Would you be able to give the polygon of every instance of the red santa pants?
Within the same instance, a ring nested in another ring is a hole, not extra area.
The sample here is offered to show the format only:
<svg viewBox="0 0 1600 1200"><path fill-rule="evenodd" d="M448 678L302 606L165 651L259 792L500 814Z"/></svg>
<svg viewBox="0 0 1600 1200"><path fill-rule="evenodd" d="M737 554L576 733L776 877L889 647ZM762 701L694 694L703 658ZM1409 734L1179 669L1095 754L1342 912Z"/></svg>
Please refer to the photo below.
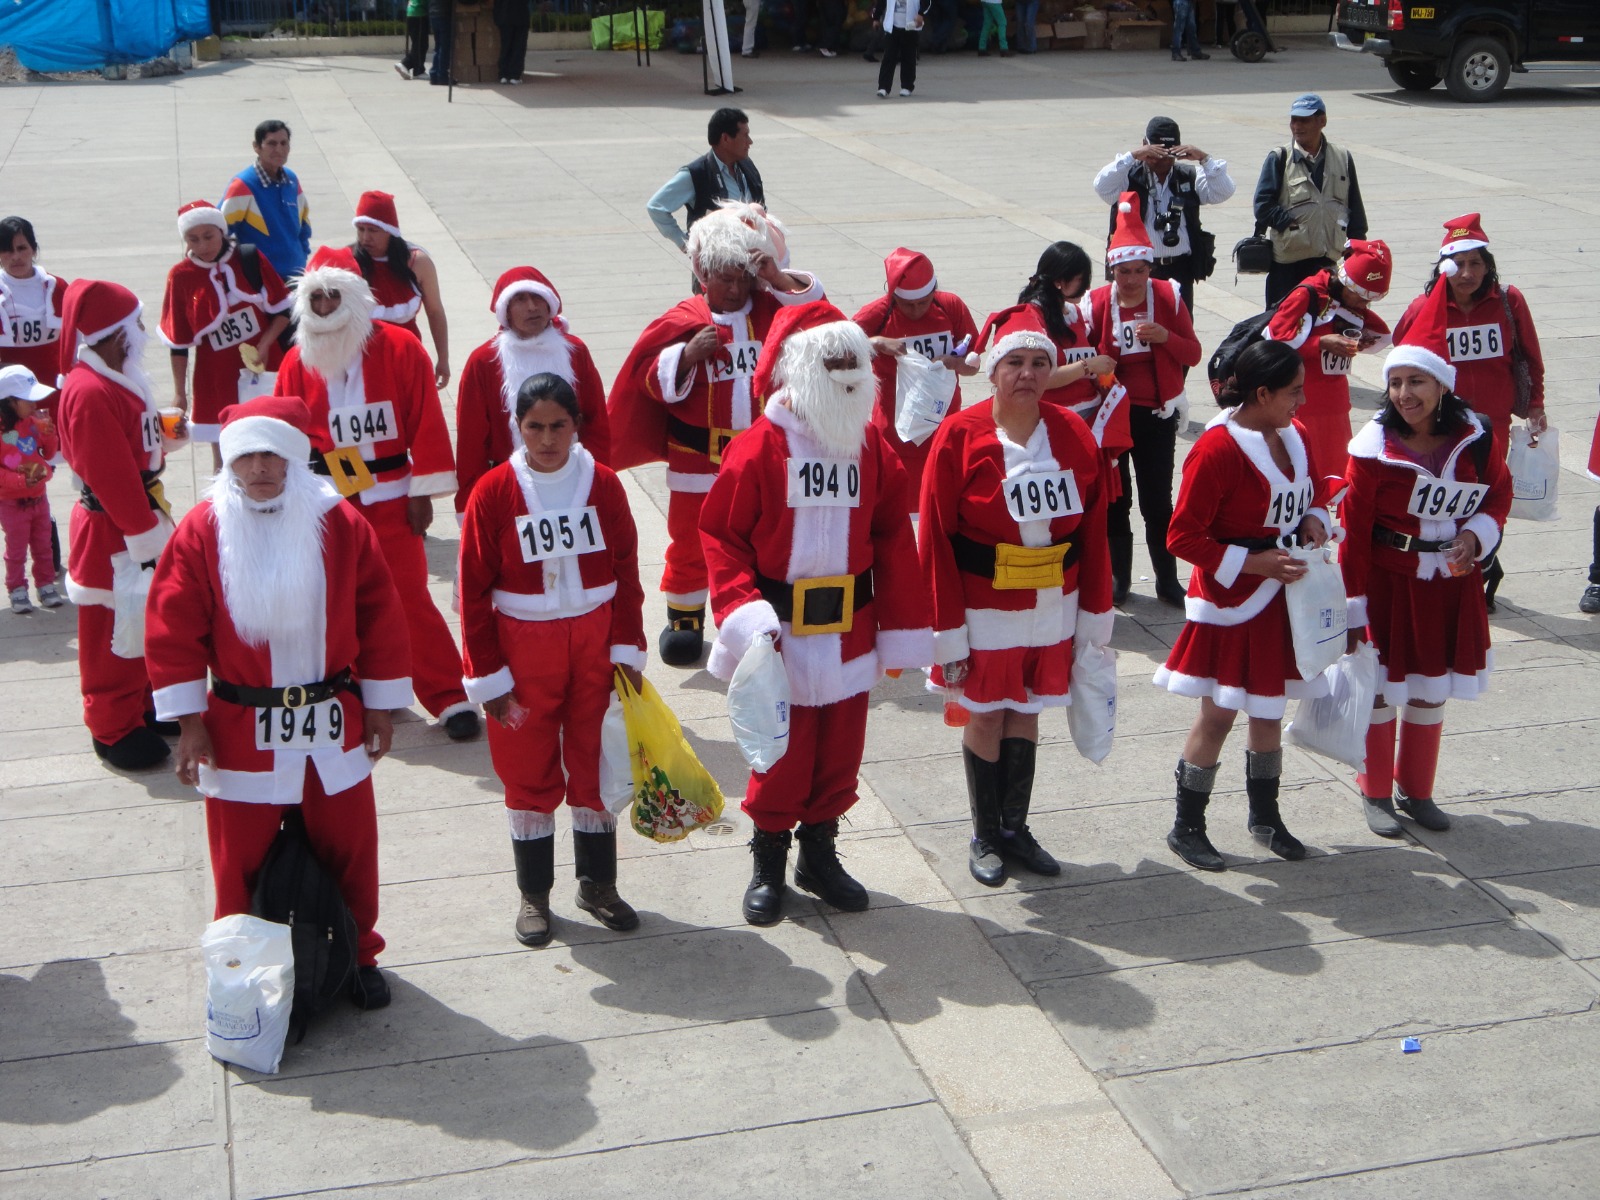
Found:
<svg viewBox="0 0 1600 1200"><path fill-rule="evenodd" d="M428 569L423 538L412 532L407 515L407 498L401 497L369 505L353 502L374 528L407 616L411 655L411 674L414 694L429 714L436 717L449 707L467 702L461 679L461 658L449 627L428 591Z"/></svg>
<svg viewBox="0 0 1600 1200"><path fill-rule="evenodd" d="M146 714L154 709L144 658L122 658L113 653L111 646L114 622L113 608L98 604L86 604L78 606L79 667L85 724L94 740L110 745L143 726Z"/></svg>
<svg viewBox="0 0 1600 1200"><path fill-rule="evenodd" d="M564 798L573 807L604 811L599 791L600 732L614 684L609 645L612 606L608 603L583 616L542 621L524 621L497 613L500 646L512 676L514 700L529 710L525 723L514 731L491 719L486 727L492 763L504 786L507 808L553 814Z"/></svg>
<svg viewBox="0 0 1600 1200"><path fill-rule="evenodd" d="M377 847L378 837L374 793L371 778L331 797L326 794L314 766L308 763L301 807L309 842L318 860L336 880L358 929L358 964L373 966L386 943L375 930L379 904ZM216 899L215 918L250 912L252 895L258 873L276 836L285 806L206 798L205 805L208 839Z"/></svg>
<svg viewBox="0 0 1600 1200"><path fill-rule="evenodd" d="M677 596L679 606L690 608L703 606L707 597L708 581L699 525L705 494L674 490L670 493L667 525L669 537L661 586L671 604Z"/></svg>
<svg viewBox="0 0 1600 1200"><path fill-rule="evenodd" d="M752 772L742 808L758 828L768 832L784 832L799 823L815 824L835 819L849 810L857 800L858 775L864 747L869 695L865 692L823 707L791 706L789 747L776 765L765 774Z"/></svg>

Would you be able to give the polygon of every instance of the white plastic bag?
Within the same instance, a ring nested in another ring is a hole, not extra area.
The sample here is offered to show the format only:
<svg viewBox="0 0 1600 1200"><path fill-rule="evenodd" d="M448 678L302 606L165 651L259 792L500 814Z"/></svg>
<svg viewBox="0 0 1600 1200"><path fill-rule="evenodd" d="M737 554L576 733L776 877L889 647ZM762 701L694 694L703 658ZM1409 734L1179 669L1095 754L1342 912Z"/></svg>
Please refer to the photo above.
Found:
<svg viewBox="0 0 1600 1200"><path fill-rule="evenodd" d="M1513 499L1510 511L1510 517L1549 523L1558 519L1558 498L1560 467L1558 429L1549 426L1539 437L1537 446L1532 444L1532 436L1526 425L1517 425L1510 432L1507 466L1512 477Z"/></svg>
<svg viewBox="0 0 1600 1200"><path fill-rule="evenodd" d="M1312 680L1337 661L1344 652L1348 622L1346 593L1340 568L1333 562L1330 550L1295 547L1288 552L1307 566L1307 573L1300 579L1283 586L1293 638L1297 668L1302 679Z"/></svg>
<svg viewBox="0 0 1600 1200"><path fill-rule="evenodd" d="M737 744L751 769L760 773L768 771L780 760L788 747L791 693L785 667L775 645L775 635L768 633L756 637L742 657L731 678L728 691L729 718Z"/></svg>
<svg viewBox="0 0 1600 1200"><path fill-rule="evenodd" d="M215 1058L267 1074L277 1073L290 1023L294 992L294 957L289 926L238 913L212 922L202 934L201 947L207 969L207 1048Z"/></svg>
<svg viewBox="0 0 1600 1200"><path fill-rule="evenodd" d="M602 801L609 812L618 815L627 809L633 798L632 746L628 737L622 703L619 695L613 690L601 728L601 757L599 769L599 788Z"/></svg>
<svg viewBox="0 0 1600 1200"><path fill-rule="evenodd" d="M1330 687L1327 695L1299 702L1295 716L1285 731L1291 741L1304 748L1346 764L1359 771L1364 769L1365 744L1377 688L1379 665L1377 653L1371 643L1362 642L1353 653L1344 655L1323 673Z"/></svg>
<svg viewBox="0 0 1600 1200"><path fill-rule="evenodd" d="M237 403L243 403L251 399L274 394L277 372L253 372L244 367L239 373L239 379L237 391Z"/></svg>
<svg viewBox="0 0 1600 1200"><path fill-rule="evenodd" d="M153 572L141 569L128 552L120 552L111 556L113 576L113 612L114 616L111 649L116 656L127 659L143 658L144 651L145 610Z"/></svg>
<svg viewBox="0 0 1600 1200"><path fill-rule="evenodd" d="M951 408L955 393L954 373L944 363L933 361L915 351L908 350L897 360L895 430L901 441L920 445L931 437Z"/></svg>
<svg viewBox="0 0 1600 1200"><path fill-rule="evenodd" d="M1075 746L1084 757L1095 763L1101 763L1112 750L1117 714L1117 695L1116 652L1108 647L1098 647L1078 640L1075 645L1070 681L1069 731Z"/></svg>

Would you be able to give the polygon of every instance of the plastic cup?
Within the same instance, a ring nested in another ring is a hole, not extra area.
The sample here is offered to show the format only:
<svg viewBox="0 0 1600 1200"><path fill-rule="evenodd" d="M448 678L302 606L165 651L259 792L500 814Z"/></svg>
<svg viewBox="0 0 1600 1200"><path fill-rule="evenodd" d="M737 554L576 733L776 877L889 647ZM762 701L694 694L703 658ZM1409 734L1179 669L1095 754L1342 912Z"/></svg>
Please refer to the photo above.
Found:
<svg viewBox="0 0 1600 1200"><path fill-rule="evenodd" d="M971 713L961 702L962 687L947 684L944 689L944 702L943 721L950 728L964 728L969 724Z"/></svg>
<svg viewBox="0 0 1600 1200"><path fill-rule="evenodd" d="M163 434L167 439L176 441L186 437L188 432L187 427L186 415L183 409L175 407L160 408L157 413L161 424Z"/></svg>

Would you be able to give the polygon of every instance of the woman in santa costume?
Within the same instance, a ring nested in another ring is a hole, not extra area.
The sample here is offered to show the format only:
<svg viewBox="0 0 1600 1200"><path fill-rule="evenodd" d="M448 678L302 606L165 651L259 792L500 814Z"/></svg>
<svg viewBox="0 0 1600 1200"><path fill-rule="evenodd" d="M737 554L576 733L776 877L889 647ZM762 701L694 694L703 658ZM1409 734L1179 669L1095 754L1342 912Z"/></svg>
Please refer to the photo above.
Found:
<svg viewBox="0 0 1600 1200"><path fill-rule="evenodd" d="M1242 709L1248 719L1245 774L1248 799L1247 830L1277 856L1294 861L1305 857L1305 846L1289 832L1278 808L1282 725L1287 700L1326 694L1323 676L1304 681L1298 671L1284 589L1306 575L1307 567L1288 552L1287 545L1324 546L1333 527L1327 507L1331 489L1294 414L1303 402L1305 369L1296 350L1279 342L1256 342L1242 353L1218 397L1225 410L1210 421L1184 462L1180 492L1169 528L1168 549L1193 565L1186 602L1186 623L1154 682L1173 693L1200 699L1200 709L1177 767L1177 816L1167 844L1188 863L1203 870L1223 870L1226 863L1206 836L1206 813L1224 743Z"/></svg>
<svg viewBox="0 0 1600 1200"><path fill-rule="evenodd" d="M977 368L968 364L965 357L978 330L965 303L952 292L939 290L931 261L924 254L900 247L885 259L886 294L868 303L852 318L870 337L874 351L873 368L878 384L878 402L872 420L900 457L909 474L909 502L914 513L932 437L918 444L902 441L895 430L898 393L898 359L909 350L947 366L957 376L975 375ZM962 403L959 379L952 378L947 417L960 409Z"/></svg>
<svg viewBox="0 0 1600 1200"><path fill-rule="evenodd" d="M578 906L615 931L634 929L638 915L617 893L616 817L603 805L599 791L600 735L618 667L638 690L646 655L635 527L621 482L578 441L583 413L571 384L557 374L540 372L520 384L515 408L519 444L506 460L484 475L468 501L462 531L460 582L465 683L469 699L485 704L491 757L505 791L521 905L514 929L519 942L540 946L551 938L550 892L554 877L554 813L564 800L571 809Z"/></svg>
<svg viewBox="0 0 1600 1200"><path fill-rule="evenodd" d="M534 375L547 372L565 379L575 390L582 415L580 437L585 449L603 466L609 463L609 431L604 386L586 344L570 333L559 293L548 279L533 267L512 267L496 281L490 306L500 327L497 333L470 353L457 385L456 512L463 513L476 482L493 467L506 462L521 438L514 438L515 411L521 383Z"/></svg>
<svg viewBox="0 0 1600 1200"><path fill-rule="evenodd" d="M253 247L239 247L229 235L223 213L208 201L198 200L180 207L176 223L187 253L169 272L160 321L160 335L170 349L175 405L189 414L190 435L197 441L217 443L222 410L239 400L241 371L260 374L275 364L278 337L287 326L291 296L269 261ZM188 379L191 349L195 352L192 393Z"/></svg>
<svg viewBox="0 0 1600 1200"><path fill-rule="evenodd" d="M1474 699L1486 689L1491 665L1490 637L1480 569L1499 544L1511 502L1511 482L1504 462L1494 455L1488 426L1454 392L1457 370L1447 359L1447 288L1437 288L1386 360L1386 403L1349 443L1349 489L1339 513L1347 533L1341 560L1349 600L1351 641L1370 639L1380 656L1379 699L1368 734L1364 767L1357 779L1370 829L1383 836L1401 835L1394 807L1427 829L1446 830L1451 822L1432 800L1446 700Z"/></svg>
<svg viewBox="0 0 1600 1200"><path fill-rule="evenodd" d="M65 301L70 283L35 265L38 244L32 223L17 215L0 219L0 365L20 365L28 368L43 385L52 389L52 396L40 404L47 416L53 415L57 380L71 365L70 356L64 363L61 342Z"/></svg>
<svg viewBox="0 0 1600 1200"><path fill-rule="evenodd" d="M393 195L376 190L362 193L353 222L357 243L350 248L361 274L373 292L376 302L373 318L406 330L421 341L417 318L418 310L426 311L435 352L434 375L436 389L446 388L450 379L448 327L435 264L423 248L409 244L401 234Z"/></svg>
<svg viewBox="0 0 1600 1200"><path fill-rule="evenodd" d="M375 962L385 943L375 929L379 901L378 839L371 766L390 749L393 711L411 702L406 625L400 601L372 528L309 468L311 415L300 398L275 395L232 406L223 415L219 444L224 464L200 504L186 515L162 558L149 591L147 648L158 716L181 725L176 767L179 780L203 794L218 918L251 911L252 890L288 806L299 806L314 855L335 879L358 931L353 1003L367 1010L387 1005L390 991Z"/></svg>
<svg viewBox="0 0 1600 1200"><path fill-rule="evenodd" d="M416 337L372 318L375 301L348 250L321 247L299 279L294 301L295 341L276 376L276 394L303 396L312 414L312 470L330 476L342 495L373 525L404 603L412 651L411 675L418 700L455 741L473 737L480 731L477 711L462 689L459 654L448 626L430 594L424 536L433 516L433 498L457 491L449 434L427 356Z"/></svg>
<svg viewBox="0 0 1600 1200"><path fill-rule="evenodd" d="M1386 244L1380 241L1350 241L1337 271L1323 269L1302 282L1278 305L1262 336L1284 343L1298 350L1306 369L1305 400L1297 416L1310 442L1318 468L1335 480L1332 501L1338 503L1350 434L1349 374L1354 355L1389 345L1389 327L1368 307L1385 297L1391 282L1392 257Z"/></svg>
<svg viewBox="0 0 1600 1200"><path fill-rule="evenodd" d="M703 651L707 574L701 543L700 512L730 443L758 418L765 398L752 385L772 322L782 308L823 298L823 288L813 275L787 270L781 226L754 205L719 208L693 224L685 250L704 292L679 303L645 329L620 370L607 399L613 440L612 465L618 470L665 459L670 496L667 520L669 537L661 584L667 606L667 625L659 639L660 657L671 666L698 664Z"/></svg>
<svg viewBox="0 0 1600 1200"><path fill-rule="evenodd" d="M78 660L86 723L97 755L116 769L140 769L160 764L169 753L155 726L143 648L142 609L150 574L174 527L159 479L165 463L160 421L142 358L148 340L140 320L142 305L128 289L108 281L82 280L75 282L64 313L62 339L74 356L58 399L57 424L62 453L83 486L70 518L67 593L78 609Z"/></svg>
<svg viewBox="0 0 1600 1200"><path fill-rule="evenodd" d="M1446 339L1449 360L1457 369L1456 393L1492 428L1495 458L1506 460L1511 424L1520 390L1526 403L1526 425L1535 439L1548 428L1544 407L1545 370L1538 337L1525 297L1515 286L1500 284L1497 269L1479 213L1469 213L1447 222L1438 260L1425 292L1413 300L1395 327L1395 338L1402 341L1434 290L1445 288L1448 325ZM1496 612L1495 593L1505 573L1497 551L1483 567L1488 612Z"/></svg>
<svg viewBox="0 0 1600 1200"><path fill-rule="evenodd" d="M838 821L856 802L870 690L884 671L928 665L933 647L906 496L906 474L898 456L871 420L876 392L868 336L829 303L817 302L783 310L772 322L755 388L769 399L764 414L732 445L705 500L701 524L718 632L708 669L728 681L757 636L775 635L791 691L788 749L768 772L752 773L742 807L752 821L753 874L743 900L743 915L750 924L767 925L781 919L790 834L800 843L794 882L840 910L859 911L869 906L866 890L844 870L837 854Z"/></svg>
<svg viewBox="0 0 1600 1200"><path fill-rule="evenodd" d="M1106 259L1113 280L1090 294L1090 319L1099 352L1116 360L1116 379L1126 390L1130 449L1118 459L1119 488L1108 509L1114 604L1124 604L1131 586L1133 476L1137 475L1138 499L1158 599L1181 606L1185 597L1174 558L1167 549L1167 530L1172 511L1172 479L1178 430L1187 426L1186 372L1201 360L1201 348L1176 282L1152 279L1153 248L1139 210L1138 197L1132 192L1121 195Z"/></svg>
<svg viewBox="0 0 1600 1200"><path fill-rule="evenodd" d="M1041 875L1058 875L1061 867L1028 830L1041 711L1071 704L1070 683L1075 645L1105 647L1112 631L1110 562L1106 543L1106 474L1099 449L1084 422L1071 411L1041 401L1057 364L1055 347L1032 304L1020 304L989 316L978 345L992 341L984 361L995 395L946 422L936 435L921 495L920 553L924 579L932 595L935 653L930 687L959 690L959 704L971 713L962 738L973 830L968 867L977 881L994 887L1005 881L1007 861Z"/></svg>

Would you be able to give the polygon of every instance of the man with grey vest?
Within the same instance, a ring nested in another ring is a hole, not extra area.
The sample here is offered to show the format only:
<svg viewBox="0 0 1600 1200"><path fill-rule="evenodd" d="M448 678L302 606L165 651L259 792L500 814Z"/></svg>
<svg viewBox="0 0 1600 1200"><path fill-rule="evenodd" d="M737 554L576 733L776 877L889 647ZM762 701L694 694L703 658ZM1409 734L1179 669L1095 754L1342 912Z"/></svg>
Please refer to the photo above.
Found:
<svg viewBox="0 0 1600 1200"><path fill-rule="evenodd" d="M1265 161L1255 193L1254 206L1258 234L1265 229L1273 250L1273 263L1266 280L1266 308L1273 309L1297 284L1320 270L1335 268L1347 241L1367 238L1368 225L1352 158L1348 152L1322 136L1327 120L1324 101L1316 94L1305 94L1294 100L1290 110L1291 143L1274 151Z"/></svg>
<svg viewBox="0 0 1600 1200"><path fill-rule="evenodd" d="M688 227L716 208L718 200L727 199L765 204L761 175L749 158L752 142L746 113L736 108L719 108L708 122L707 138L711 151L678 170L646 204L649 215L661 234L684 251L687 240L687 229L679 225L675 215L677 209L688 208Z"/></svg>

